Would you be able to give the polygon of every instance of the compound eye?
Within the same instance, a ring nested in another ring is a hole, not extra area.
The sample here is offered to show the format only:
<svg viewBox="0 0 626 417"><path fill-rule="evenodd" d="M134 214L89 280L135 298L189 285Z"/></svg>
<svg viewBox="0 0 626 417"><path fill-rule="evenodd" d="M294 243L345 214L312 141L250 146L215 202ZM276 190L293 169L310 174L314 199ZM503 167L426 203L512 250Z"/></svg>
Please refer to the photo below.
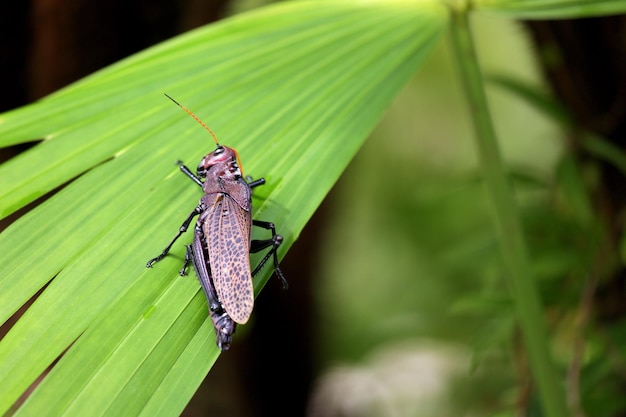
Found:
<svg viewBox="0 0 626 417"><path fill-rule="evenodd" d="M214 156L218 156L224 153L225 149L223 146L218 146L214 152L213 153Z"/></svg>
<svg viewBox="0 0 626 417"><path fill-rule="evenodd" d="M198 166L196 172L198 177L206 177L206 174L207 170L203 162L203 160Z"/></svg>

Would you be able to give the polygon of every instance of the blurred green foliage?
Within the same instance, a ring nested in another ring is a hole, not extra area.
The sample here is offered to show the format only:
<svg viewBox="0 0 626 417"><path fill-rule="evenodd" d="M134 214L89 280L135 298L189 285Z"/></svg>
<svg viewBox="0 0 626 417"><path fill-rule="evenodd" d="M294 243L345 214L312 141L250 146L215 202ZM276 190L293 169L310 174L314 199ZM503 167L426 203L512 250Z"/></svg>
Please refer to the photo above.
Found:
<svg viewBox="0 0 626 417"><path fill-rule="evenodd" d="M492 209L480 177L467 114L447 42L442 44L403 92L336 186L333 215L324 233L326 245L319 263L320 286L316 294L322 318L319 325L321 362L331 367L338 360L367 367L372 356L392 349L400 343L414 342L417 351L423 342L437 340L445 346L460 347L473 356L473 369L451 385L452 404L470 415L511 415L526 391L524 356L515 324L514 304L502 275L500 254L491 216ZM590 183L564 147L562 109L534 101L498 77L502 76L528 86L537 94L547 93L534 62L533 49L518 22L483 17L473 19L481 63L488 80L488 93L496 128L521 210L533 270L546 310L556 358L564 384L578 338L585 332L580 326L580 300L588 289L602 233L590 208L586 186ZM626 410L626 406L617 393L624 382L611 370L624 359L623 353L606 357L607 342L591 338L588 344L582 371L581 399L590 416L614 416ZM440 412L450 405L447 397L442 399ZM613 150L606 153L619 160L621 154ZM620 324L614 333L623 336Z"/></svg>

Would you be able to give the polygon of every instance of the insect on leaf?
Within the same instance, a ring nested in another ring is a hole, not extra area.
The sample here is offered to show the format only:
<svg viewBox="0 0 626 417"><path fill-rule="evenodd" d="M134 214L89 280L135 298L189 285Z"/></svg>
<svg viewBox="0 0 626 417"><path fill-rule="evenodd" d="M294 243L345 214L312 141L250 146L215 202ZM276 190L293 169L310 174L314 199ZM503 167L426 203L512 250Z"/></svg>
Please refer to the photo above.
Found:
<svg viewBox="0 0 626 417"><path fill-rule="evenodd" d="M215 145L204 129L175 111L162 93L170 94L201 117L224 143L238 150L246 173L268 181L253 197L253 217L272 220L285 238L278 255L283 256L404 84L412 77L447 25L447 9L438 1L342 1L284 2L200 28L144 51L100 71L34 104L0 115L0 147L42 138L42 142L0 166L0 216L4 217L64 184L53 196L26 214L0 234L0 316L4 322L42 288L43 292L0 343L0 414L4 414L51 364L51 370L15 415L147 415L178 416L219 355L204 297L195 278L177 276L185 253L181 243L154 269L147 270L144 262L160 250L203 194L178 171L177 160L193 165ZM257 293L273 271L265 267L253 282ZM256 230L252 239L268 237ZM253 255L252 266L262 257Z"/></svg>

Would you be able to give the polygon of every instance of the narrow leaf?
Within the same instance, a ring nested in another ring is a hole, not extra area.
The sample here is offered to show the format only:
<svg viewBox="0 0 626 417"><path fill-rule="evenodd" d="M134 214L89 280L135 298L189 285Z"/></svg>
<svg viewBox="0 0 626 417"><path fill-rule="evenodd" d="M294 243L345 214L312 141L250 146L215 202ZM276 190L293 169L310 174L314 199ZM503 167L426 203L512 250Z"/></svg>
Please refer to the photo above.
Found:
<svg viewBox="0 0 626 417"><path fill-rule="evenodd" d="M605 16L619 14L626 12L626 1L622 0L476 0L472 2L472 8L477 11L501 14L510 17L520 19L566 19Z"/></svg>

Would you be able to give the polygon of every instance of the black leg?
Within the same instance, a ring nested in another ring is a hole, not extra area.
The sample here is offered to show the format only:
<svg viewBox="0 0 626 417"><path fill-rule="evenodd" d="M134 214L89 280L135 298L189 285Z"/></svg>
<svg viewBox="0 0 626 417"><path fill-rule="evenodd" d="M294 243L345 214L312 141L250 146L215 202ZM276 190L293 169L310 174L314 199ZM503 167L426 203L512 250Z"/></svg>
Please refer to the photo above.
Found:
<svg viewBox="0 0 626 417"><path fill-rule="evenodd" d="M182 267L178 275L183 276L187 275L187 268L190 262L194 261L193 256L191 245L185 245L186 250L184 262Z"/></svg>
<svg viewBox="0 0 626 417"><path fill-rule="evenodd" d="M204 205L198 205L190 214L180 227L179 231L171 241L162 252L160 255L148 261L146 265L147 268L151 268L155 263L163 259L168 253L174 243L188 228L193 218L204 211Z"/></svg>
<svg viewBox="0 0 626 417"><path fill-rule="evenodd" d="M272 231L272 236L270 239L260 240L253 240L251 243L250 253L256 253L267 248L271 248L253 271L251 276L254 277L258 273L269 259L271 257L273 257L274 269L278 277L282 283L283 289L287 289L288 285L287 281L282 272L279 266L277 254L277 249L282 243L283 239L281 235L276 234L274 223L256 220L253 220L253 225L259 227Z"/></svg>
<svg viewBox="0 0 626 417"><path fill-rule="evenodd" d="M256 180L252 180L252 178L248 176L247 175L246 179L250 188L252 188L265 184L265 180L264 178L260 178Z"/></svg>
<svg viewBox="0 0 626 417"><path fill-rule="evenodd" d="M236 323L232 320L219 301L218 297L211 278L209 265L206 261L208 255L204 254L204 250L202 247L202 231L197 231L193 244L186 246L186 250L185 263L181 272L182 276L190 260L202 285L209 307L209 315L213 323L216 335L218 348L223 351L228 350L232 341L232 336L236 330Z"/></svg>
<svg viewBox="0 0 626 417"><path fill-rule="evenodd" d="M201 187L205 186L204 185L200 178L193 174L189 168L184 165L181 161L178 161L179 166L182 172L195 182L195 183Z"/></svg>

